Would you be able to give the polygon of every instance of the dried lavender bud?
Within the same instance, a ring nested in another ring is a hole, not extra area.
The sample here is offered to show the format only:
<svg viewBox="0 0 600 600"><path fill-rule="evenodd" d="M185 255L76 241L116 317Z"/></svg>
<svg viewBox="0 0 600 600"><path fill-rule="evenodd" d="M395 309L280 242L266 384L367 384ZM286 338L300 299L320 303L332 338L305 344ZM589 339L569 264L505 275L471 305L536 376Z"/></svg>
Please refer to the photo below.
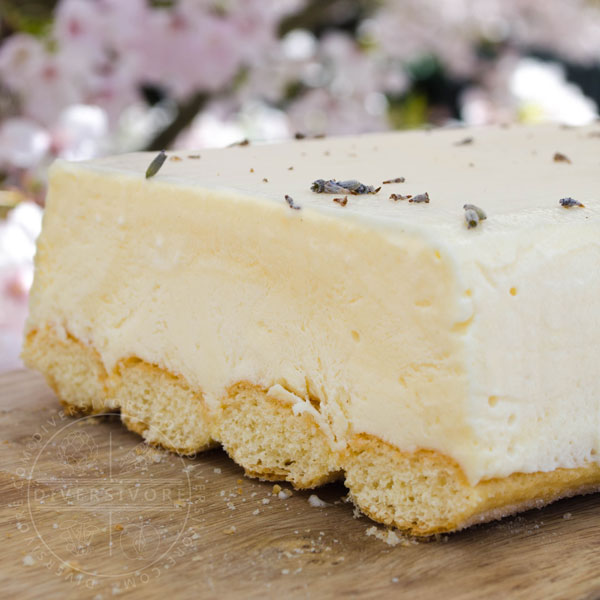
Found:
<svg viewBox="0 0 600 600"><path fill-rule="evenodd" d="M428 194L427 192L425 193L416 195L416 196L410 198L408 202L415 203L429 203L430 199Z"/></svg>
<svg viewBox="0 0 600 600"><path fill-rule="evenodd" d="M340 194L349 193L356 195L365 194L376 194L382 187L374 188L374 186L366 185L356 180L348 180L342 181L318 179L313 182L311 186L311 191L318 193L342 193Z"/></svg>
<svg viewBox="0 0 600 600"><path fill-rule="evenodd" d="M468 228L473 228L478 225L480 220L477 213L474 209L469 208L465 210L465 220L467 224Z"/></svg>
<svg viewBox="0 0 600 600"><path fill-rule="evenodd" d="M311 186L311 190L316 193L332 193L334 194L347 192L347 190L340 185L334 180L328 180L318 179L313 182Z"/></svg>
<svg viewBox="0 0 600 600"><path fill-rule="evenodd" d="M297 140L301 140L309 138L316 139L322 139L326 137L324 133L317 134L313 135L308 135L302 132L299 131L294 134L294 138Z"/></svg>
<svg viewBox="0 0 600 600"><path fill-rule="evenodd" d="M565 155L559 152L556 152L553 158L554 162L565 162L570 164L571 160Z"/></svg>
<svg viewBox="0 0 600 600"><path fill-rule="evenodd" d="M148 167L145 174L146 180L156 175L163 165L167 157L166 153L163 149L152 161Z"/></svg>
<svg viewBox="0 0 600 600"><path fill-rule="evenodd" d="M374 194L378 192L382 187L375 188L374 186L366 185L356 180L346 180L337 182L340 186L354 194L358 195L363 194Z"/></svg>
<svg viewBox="0 0 600 600"><path fill-rule="evenodd" d="M465 211L470 210L474 210L477 214L479 221L487 219L487 216L485 212L479 207L475 205L471 204L465 204L463 207Z"/></svg>
<svg viewBox="0 0 600 600"><path fill-rule="evenodd" d="M474 138L472 137L466 137L454 143L455 146L463 146L472 144L474 142Z"/></svg>
<svg viewBox="0 0 600 600"><path fill-rule="evenodd" d="M202 155L196 154L192 155L188 155L188 158L191 159L200 159Z"/></svg>
<svg viewBox="0 0 600 600"><path fill-rule="evenodd" d="M300 206L295 204L293 199L291 196L287 195L285 195L285 199L287 203L290 208L296 210L300 210L301 208Z"/></svg>
<svg viewBox="0 0 600 600"><path fill-rule="evenodd" d="M346 206L348 201L348 197L346 196L342 198L338 197L337 198L333 198L333 201L341 205L342 206Z"/></svg>
<svg viewBox="0 0 600 600"><path fill-rule="evenodd" d="M389 199L394 201L405 200L409 200L413 196L410 194L407 195L397 194L394 193L390 195Z"/></svg>
<svg viewBox="0 0 600 600"><path fill-rule="evenodd" d="M246 138L238 142L235 142L229 145L228 147L242 146L248 146L250 143L249 139Z"/></svg>
<svg viewBox="0 0 600 600"><path fill-rule="evenodd" d="M578 201L572 198L568 197L569 198L564 198L559 201L560 205L565 208L578 207L585 207L585 205Z"/></svg>
<svg viewBox="0 0 600 600"><path fill-rule="evenodd" d="M385 184L402 183L406 182L405 181L405 178L403 177L397 177L395 178L386 180L381 183Z"/></svg>

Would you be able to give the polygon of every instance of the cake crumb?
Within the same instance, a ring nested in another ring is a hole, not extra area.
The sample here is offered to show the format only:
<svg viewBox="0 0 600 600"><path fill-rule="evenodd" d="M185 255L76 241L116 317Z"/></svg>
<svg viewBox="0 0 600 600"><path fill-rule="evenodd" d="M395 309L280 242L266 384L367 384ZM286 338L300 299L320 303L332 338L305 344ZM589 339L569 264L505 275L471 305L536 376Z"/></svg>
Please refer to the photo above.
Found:
<svg viewBox="0 0 600 600"><path fill-rule="evenodd" d="M568 512L564 514L563 517L564 520L568 520L572 519L572 513Z"/></svg>
<svg viewBox="0 0 600 600"><path fill-rule="evenodd" d="M221 468L220 468L217 467L213 469L213 472L216 474L221 474Z"/></svg>
<svg viewBox="0 0 600 600"><path fill-rule="evenodd" d="M174 162L178 162L182 161L182 158L176 155L174 155L170 157L169 160Z"/></svg>
<svg viewBox="0 0 600 600"><path fill-rule="evenodd" d="M124 528L123 525L119 524L116 524L114 527L115 531L123 531Z"/></svg>
<svg viewBox="0 0 600 600"><path fill-rule="evenodd" d="M400 545L407 547L412 544L416 544L416 542L412 541L405 537L397 534L393 529L381 529L376 526L372 526L366 529L366 536L373 536L390 546L395 547L396 545Z"/></svg>
<svg viewBox="0 0 600 600"><path fill-rule="evenodd" d="M81 564L76 561L72 560L65 563L65 567L74 572L81 572L82 568Z"/></svg>
<svg viewBox="0 0 600 600"><path fill-rule="evenodd" d="M31 566L35 564L35 562L34 558L30 555L29 554L24 557L23 558L23 565L26 566Z"/></svg>
<svg viewBox="0 0 600 600"><path fill-rule="evenodd" d="M256 509L251 513L255 516L259 514L260 514L260 510L258 509Z"/></svg>
<svg viewBox="0 0 600 600"><path fill-rule="evenodd" d="M292 491L287 489L282 489L278 494L278 498L281 500L285 500L292 496Z"/></svg>
<svg viewBox="0 0 600 600"><path fill-rule="evenodd" d="M227 535L231 535L235 533L236 531L236 527L233 525L223 530L223 533Z"/></svg>
<svg viewBox="0 0 600 600"><path fill-rule="evenodd" d="M270 503L270 499L268 498L263 498L262 500L262 504L266 505Z"/></svg>
<svg viewBox="0 0 600 600"><path fill-rule="evenodd" d="M273 495L278 495L282 490L281 486L279 484L275 484L273 487L272 492Z"/></svg>
<svg viewBox="0 0 600 600"><path fill-rule="evenodd" d="M328 503L327 503L321 499L315 494L311 494L308 499L308 502L311 507L325 508L324 507L328 506Z"/></svg>

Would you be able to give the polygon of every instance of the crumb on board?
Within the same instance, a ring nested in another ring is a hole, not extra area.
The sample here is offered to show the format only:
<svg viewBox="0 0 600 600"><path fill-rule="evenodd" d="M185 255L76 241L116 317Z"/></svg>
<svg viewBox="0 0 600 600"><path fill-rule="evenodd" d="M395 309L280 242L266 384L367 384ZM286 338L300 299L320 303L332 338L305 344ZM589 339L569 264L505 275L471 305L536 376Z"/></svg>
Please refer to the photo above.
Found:
<svg viewBox="0 0 600 600"><path fill-rule="evenodd" d="M370 537L373 536L382 541L388 545L393 547L399 545L406 547L417 544L416 541L399 534L393 529L380 528L376 526L371 526L365 530L366 535Z"/></svg>
<svg viewBox="0 0 600 600"><path fill-rule="evenodd" d="M328 506L328 503L327 503L321 499L315 494L311 494L308 499L308 502L311 507L325 508L324 507Z"/></svg>

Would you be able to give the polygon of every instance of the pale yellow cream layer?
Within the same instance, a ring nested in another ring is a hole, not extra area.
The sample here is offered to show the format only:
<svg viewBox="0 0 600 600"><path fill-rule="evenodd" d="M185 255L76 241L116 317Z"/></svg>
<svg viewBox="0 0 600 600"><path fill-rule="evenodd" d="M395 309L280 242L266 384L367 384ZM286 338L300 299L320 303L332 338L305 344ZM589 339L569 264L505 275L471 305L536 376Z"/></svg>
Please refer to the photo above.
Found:
<svg viewBox="0 0 600 600"><path fill-rule="evenodd" d="M149 181L143 175L153 155L136 154L76 164L58 162L51 171L51 189L38 250L28 329L51 326L96 347L109 371L127 357L136 356L182 375L203 393L214 410L228 386L243 379L270 389L270 394L295 402L294 411L314 410L306 400L310 394L322 400L319 421L337 447L343 447L349 432L366 432L406 450L431 447L457 459L472 483L489 477L575 466L596 458L599 442L600 383L596 373L600 355L600 201L597 197L600 141L592 129L570 130L546 127L388 134L203 151L200 160L180 151ZM374 186L403 175L406 183L386 184L377 195L349 196L345 208L308 188L315 178L357 179ZM466 229L462 204L471 202L484 208L489 218L475 229ZM429 192L430 204L389 201L389 193L416 194ZM586 208L563 209L557 201L567 195L582 201ZM283 195L291 195L301 210L289 209ZM566 154L572 163L553 161L556 151ZM474 139L469 145L454 145L468 135Z"/></svg>

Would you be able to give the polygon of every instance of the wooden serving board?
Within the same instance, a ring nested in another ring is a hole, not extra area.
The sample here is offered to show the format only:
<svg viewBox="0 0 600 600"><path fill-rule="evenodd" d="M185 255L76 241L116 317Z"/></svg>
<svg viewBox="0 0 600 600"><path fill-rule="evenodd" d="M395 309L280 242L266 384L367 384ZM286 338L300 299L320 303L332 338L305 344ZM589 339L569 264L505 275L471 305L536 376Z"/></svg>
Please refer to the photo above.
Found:
<svg viewBox="0 0 600 600"><path fill-rule="evenodd" d="M311 492L295 492L287 499L273 495L273 484L250 479L219 449L190 460L150 448L112 417L78 419L65 416L52 393L37 374L21 371L0 376L0 598L133 598L148 599L205 598L366 598L394 596L419 599L462 598L600 598L600 494L566 500L545 508L428 542L390 545L365 532L374 525L368 518L354 516L352 505L342 501L347 490L339 483L316 490L325 507L312 506L308 501Z"/></svg>

